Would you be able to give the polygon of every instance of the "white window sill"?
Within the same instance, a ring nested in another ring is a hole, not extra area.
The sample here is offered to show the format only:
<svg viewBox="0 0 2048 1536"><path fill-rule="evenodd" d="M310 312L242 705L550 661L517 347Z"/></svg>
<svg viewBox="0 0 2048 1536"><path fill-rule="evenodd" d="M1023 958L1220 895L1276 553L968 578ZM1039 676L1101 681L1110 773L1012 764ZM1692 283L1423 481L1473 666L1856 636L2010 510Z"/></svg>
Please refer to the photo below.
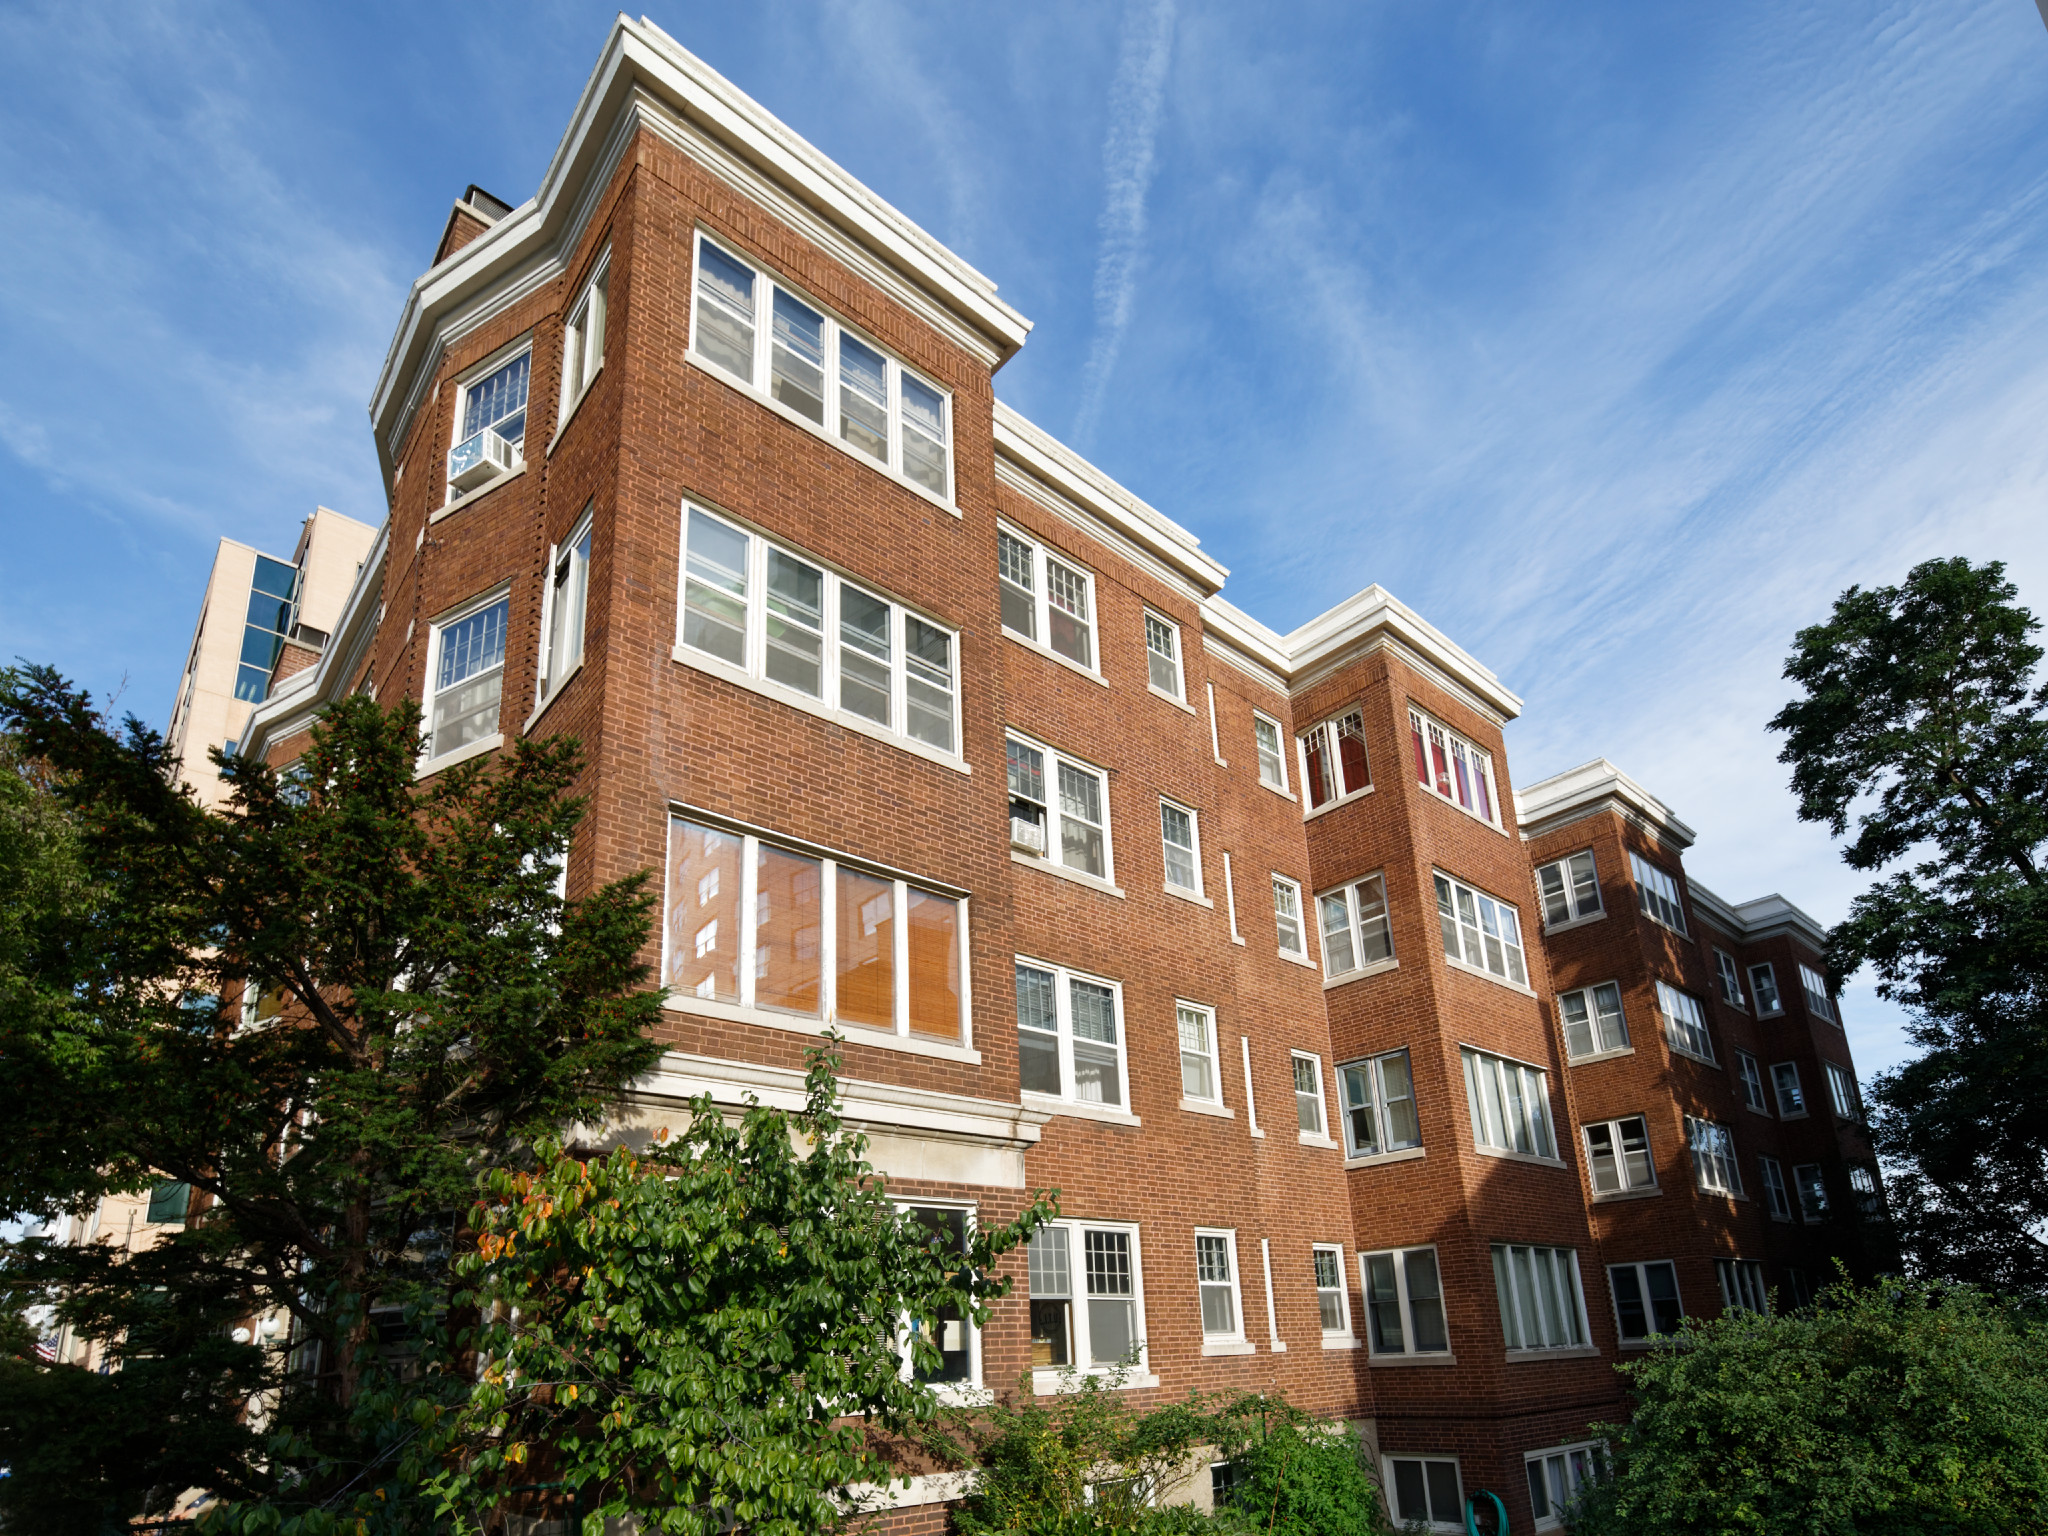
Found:
<svg viewBox="0 0 2048 1536"><path fill-rule="evenodd" d="M1079 1391L1084 1378L1109 1379L1117 1368L1111 1367L1092 1367L1080 1369L1036 1368L1032 1373L1034 1396L1048 1396L1070 1391ZM1124 1390L1138 1390L1158 1387L1161 1381L1155 1374L1145 1372L1126 1376L1119 1385Z"/></svg>
<svg viewBox="0 0 2048 1536"><path fill-rule="evenodd" d="M1340 807L1365 798L1374 792L1374 785L1368 784L1362 788L1326 802L1321 805L1304 811L1303 816L1304 822L1316 819L1329 813Z"/></svg>
<svg viewBox="0 0 2048 1536"><path fill-rule="evenodd" d="M738 379L724 369L701 358L693 347L684 354L687 363L765 408L774 414L956 518L964 515L954 503L842 440L817 423L783 405L766 392ZM957 441L946 444L949 478L957 474ZM892 433L900 440L901 422L892 422ZM901 450L892 444L892 452Z"/></svg>
<svg viewBox="0 0 2048 1536"><path fill-rule="evenodd" d="M429 525L434 524L460 511L468 508L490 493L525 474L529 465L523 458L515 468L501 473L469 490L430 514Z"/></svg>
<svg viewBox="0 0 2048 1536"><path fill-rule="evenodd" d="M1639 906L1638 915L1655 925L1675 934L1681 938L1690 941L1691 937L1685 928L1675 926L1648 912L1642 911Z"/></svg>
<svg viewBox="0 0 2048 1536"><path fill-rule="evenodd" d="M1389 1354L1369 1353L1368 1364L1373 1367L1455 1367L1458 1363L1453 1353L1446 1351L1426 1353Z"/></svg>
<svg viewBox="0 0 2048 1536"><path fill-rule="evenodd" d="M663 1006L668 1010L816 1037L829 1027L836 1028L849 1043L975 1065L981 1064L981 1054L970 1045L960 1045L916 1035L902 1034L844 1021L811 1017L671 992L664 997Z"/></svg>
<svg viewBox="0 0 2048 1536"><path fill-rule="evenodd" d="M1720 1189L1707 1188L1695 1185L1696 1191L1703 1196L1722 1199L1734 1202L1749 1203L1749 1197L1743 1193Z"/></svg>
<svg viewBox="0 0 2048 1536"><path fill-rule="evenodd" d="M502 747L504 738L501 732L496 732L446 754L423 761L416 766L416 780L423 779L467 760Z"/></svg>
<svg viewBox="0 0 2048 1536"><path fill-rule="evenodd" d="M1354 1335L1346 1333L1326 1333L1322 1334L1321 1345L1324 1350L1356 1350L1362 1347L1362 1341Z"/></svg>
<svg viewBox="0 0 2048 1536"><path fill-rule="evenodd" d="M924 743L881 727L858 715L830 707L821 701L763 678L758 678L740 668L679 644L672 647L672 660L830 723L960 773L972 774L971 766L956 754L943 752Z"/></svg>
<svg viewBox="0 0 2048 1536"><path fill-rule="evenodd" d="M1298 797L1289 789L1284 786L1273 784L1261 778L1258 782L1261 787L1289 801L1297 801Z"/></svg>
<svg viewBox="0 0 2048 1536"><path fill-rule="evenodd" d="M934 1397L942 1404L963 1407L983 1407L991 1405L996 1399L993 1390L985 1386L962 1383L944 1383L933 1386Z"/></svg>
<svg viewBox="0 0 2048 1536"><path fill-rule="evenodd" d="M1183 1096L1179 1102L1179 1107L1182 1111L1229 1119L1234 1118L1234 1111L1225 1105L1211 1101L1195 1099Z"/></svg>
<svg viewBox="0 0 2048 1536"><path fill-rule="evenodd" d="M1034 638L1005 627L1002 631L1005 637L1071 671L1106 688L1110 686L1105 678L1093 668L1084 666Z"/></svg>
<svg viewBox="0 0 2048 1536"><path fill-rule="evenodd" d="M1426 1156L1426 1148L1417 1146L1374 1154L1366 1154L1348 1157L1343 1164L1346 1170L1374 1167L1421 1159Z"/></svg>
<svg viewBox="0 0 2048 1536"><path fill-rule="evenodd" d="M551 689L547 696L538 703L520 729L520 735L527 735L541 718L562 695L568 686L583 671L585 656L579 656L576 662L570 669Z"/></svg>
<svg viewBox="0 0 2048 1536"><path fill-rule="evenodd" d="M1557 924L1544 923L1542 930L1544 936L1549 937L1604 920L1608 914L1603 910L1595 913L1584 914Z"/></svg>
<svg viewBox="0 0 2048 1536"><path fill-rule="evenodd" d="M1510 835L1503 824L1492 821L1465 807L1453 799L1449 799L1417 781L1415 787L1427 800L1437 803L1476 823L1504 836Z"/></svg>
<svg viewBox="0 0 2048 1536"><path fill-rule="evenodd" d="M1392 957L1361 967L1324 978L1322 986L1325 991L1372 976L1399 968L1398 957Z"/></svg>
<svg viewBox="0 0 2048 1536"><path fill-rule="evenodd" d="M1192 892L1169 883L1163 883L1162 888L1166 894L1213 910L1214 906L1213 900L1196 892Z"/></svg>
<svg viewBox="0 0 2048 1536"><path fill-rule="evenodd" d="M1580 1056L1567 1056L1567 1064L1574 1067L1634 1055L1635 1051L1633 1045L1597 1051Z"/></svg>
<svg viewBox="0 0 2048 1536"><path fill-rule="evenodd" d="M1582 1345L1550 1348L1509 1349L1504 1352L1505 1360L1510 1363L1532 1363L1575 1358L1598 1358L1601 1352L1595 1345Z"/></svg>
<svg viewBox="0 0 2048 1536"><path fill-rule="evenodd" d="M1199 718L1196 711L1183 699L1148 682L1147 691L1152 695L1183 711L1191 716Z"/></svg>
<svg viewBox="0 0 2048 1536"><path fill-rule="evenodd" d="M592 388L602 374L603 362L600 358L598 369L590 374L584 383L583 389L561 414L556 427L545 449L545 455L550 458L571 422L575 419L584 400L588 398Z"/></svg>
<svg viewBox="0 0 2048 1536"><path fill-rule="evenodd" d="M1484 967L1473 965L1445 954L1445 964L1453 970L1471 975L1507 989L1533 998L1535 994L1532 988L1499 975Z"/></svg>
<svg viewBox="0 0 2048 1536"><path fill-rule="evenodd" d="M1305 956L1281 949L1276 952L1282 960L1292 963L1319 974L1320 969L1314 960L1310 959Z"/></svg>
<svg viewBox="0 0 2048 1536"><path fill-rule="evenodd" d="M1230 940L1231 944L1242 946L1246 944L1246 940L1240 935L1236 934L1232 934Z"/></svg>
<svg viewBox="0 0 2048 1536"><path fill-rule="evenodd" d="M1565 1170L1567 1166L1563 1159L1480 1145L1475 1145L1477 1155Z"/></svg>
<svg viewBox="0 0 2048 1536"><path fill-rule="evenodd" d="M1712 1055L1702 1055L1671 1040L1667 1035L1667 1045L1672 1055L1711 1067L1719 1067L1720 1063Z"/></svg>
<svg viewBox="0 0 2048 1536"><path fill-rule="evenodd" d="M1122 900L1127 893L1111 881L1079 871L1072 870L1061 864L1037 855L1029 854L1013 849L1011 853L1011 862L1066 880L1082 885Z"/></svg>
<svg viewBox="0 0 2048 1536"><path fill-rule="evenodd" d="M1137 1128L1142 1123L1140 1117L1126 1110L1113 1106L1093 1104L1063 1098L1030 1090L1021 1090L1019 1099L1028 1106L1054 1114Z"/></svg>
<svg viewBox="0 0 2048 1536"><path fill-rule="evenodd" d="M1249 1340L1205 1339L1201 1347L1201 1354L1206 1357L1239 1356L1256 1354L1256 1345Z"/></svg>
<svg viewBox="0 0 2048 1536"><path fill-rule="evenodd" d="M1661 1187L1607 1192L1596 1192L1591 1195L1592 1202L1596 1204L1618 1203L1657 1197L1663 1193Z"/></svg>
<svg viewBox="0 0 2048 1536"><path fill-rule="evenodd" d="M1338 1143L1326 1135L1314 1134L1299 1130L1297 1138L1299 1144L1323 1149L1338 1150Z"/></svg>

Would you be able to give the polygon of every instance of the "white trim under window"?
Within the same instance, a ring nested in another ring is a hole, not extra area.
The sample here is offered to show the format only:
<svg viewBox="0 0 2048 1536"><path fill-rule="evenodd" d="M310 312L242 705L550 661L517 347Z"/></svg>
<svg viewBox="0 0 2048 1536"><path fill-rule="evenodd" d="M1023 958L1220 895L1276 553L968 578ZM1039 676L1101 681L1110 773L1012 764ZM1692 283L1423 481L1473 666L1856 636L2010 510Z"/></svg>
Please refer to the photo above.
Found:
<svg viewBox="0 0 2048 1536"><path fill-rule="evenodd" d="M1441 1275L1434 1245L1360 1253L1359 1264L1368 1322L1368 1354L1375 1362L1420 1357L1449 1358L1452 1354L1446 1326Z"/></svg>
<svg viewBox="0 0 2048 1536"><path fill-rule="evenodd" d="M1465 1509L1458 1460L1449 1456L1428 1456L1390 1455L1383 1457L1383 1485L1395 1520L1405 1529L1416 1526L1432 1531L1465 1532Z"/></svg>
<svg viewBox="0 0 2048 1536"><path fill-rule="evenodd" d="M1732 956L1716 947L1713 951L1716 971L1716 977L1722 1000L1730 1006L1746 1010L1746 1004L1738 966Z"/></svg>
<svg viewBox="0 0 2048 1536"><path fill-rule="evenodd" d="M1539 1068L1467 1046L1461 1048L1471 1126L1477 1150L1517 1155L1558 1162L1547 1095L1547 1073Z"/></svg>
<svg viewBox="0 0 2048 1536"><path fill-rule="evenodd" d="M502 742L501 716L510 588L504 585L455 609L429 626L426 727L422 766L428 769L489 748Z"/></svg>
<svg viewBox="0 0 2048 1536"><path fill-rule="evenodd" d="M1372 786L1360 708L1352 708L1314 725L1297 739L1298 766L1306 813L1315 813L1369 791Z"/></svg>
<svg viewBox="0 0 2048 1536"><path fill-rule="evenodd" d="M1180 1056L1183 1100L1218 1106L1222 1103L1220 1069L1214 1009L1203 1005L1176 1000L1176 1022Z"/></svg>
<svg viewBox="0 0 2048 1536"><path fill-rule="evenodd" d="M1006 752L1013 854L1079 874L1113 887L1115 878L1106 771L1013 730L1006 733Z"/></svg>
<svg viewBox="0 0 2048 1536"><path fill-rule="evenodd" d="M1666 1260L1608 1265L1608 1276L1614 1304L1618 1339L1624 1346L1646 1344L1653 1336L1677 1333L1684 1311L1674 1262Z"/></svg>
<svg viewBox="0 0 2048 1536"><path fill-rule="evenodd" d="M1652 1192L1658 1188L1646 1120L1641 1114L1581 1126L1590 1184L1595 1197Z"/></svg>
<svg viewBox="0 0 2048 1536"><path fill-rule="evenodd" d="M1688 935L1682 898L1676 878L1659 866L1650 862L1632 849L1630 859L1638 894L1639 910L1654 921L1683 936Z"/></svg>
<svg viewBox="0 0 2048 1536"><path fill-rule="evenodd" d="M1496 786L1491 754L1411 704L1408 712L1418 785L1426 792L1497 828L1502 827L1500 800Z"/></svg>
<svg viewBox="0 0 2048 1536"><path fill-rule="evenodd" d="M1781 1163L1775 1158L1761 1155L1758 1160L1762 1175L1770 1215L1775 1220L1789 1222L1794 1219L1790 1193Z"/></svg>
<svg viewBox="0 0 2048 1536"><path fill-rule="evenodd" d="M1319 1321L1324 1348L1354 1348L1357 1341L1353 1330L1349 1291L1343 1247L1333 1244L1312 1244L1312 1271L1317 1296Z"/></svg>
<svg viewBox="0 0 2048 1536"><path fill-rule="evenodd" d="M1121 1384L1130 1390L1159 1384L1148 1370L1139 1228L1136 1223L1061 1218L1039 1229L1027 1244L1031 1360L1036 1394L1058 1392L1069 1374L1101 1376L1126 1367L1132 1371Z"/></svg>
<svg viewBox="0 0 2048 1536"><path fill-rule="evenodd" d="M1217 1351L1217 1346L1243 1345L1245 1341L1238 1262L1234 1229L1195 1229L1196 1272L1204 1353L1240 1351L1232 1350Z"/></svg>
<svg viewBox="0 0 2048 1536"><path fill-rule="evenodd" d="M1779 1118L1787 1120L1807 1118L1808 1110L1797 1064L1791 1061L1772 1064L1771 1081Z"/></svg>
<svg viewBox="0 0 2048 1536"><path fill-rule="evenodd" d="M959 764L957 635L954 631L789 548L716 513L685 503L674 659L918 753Z"/></svg>
<svg viewBox="0 0 2048 1536"><path fill-rule="evenodd" d="M1355 1158L1379 1157L1421 1147L1409 1053L1405 1048L1339 1067L1347 1157Z"/></svg>
<svg viewBox="0 0 2048 1536"><path fill-rule="evenodd" d="M1838 1118L1853 1122L1860 1122L1862 1118L1860 1097L1855 1080L1850 1071L1833 1062L1823 1062L1833 1109Z"/></svg>
<svg viewBox="0 0 2048 1536"><path fill-rule="evenodd" d="M954 513L952 397L749 258L741 257L699 229L692 292L691 357L785 417Z"/></svg>
<svg viewBox="0 0 2048 1536"><path fill-rule="evenodd" d="M1749 966L1749 976L1752 992L1757 1002L1757 1011L1760 1016L1774 1015L1783 1012L1783 1007L1775 979L1774 968L1769 962Z"/></svg>
<svg viewBox="0 0 2048 1536"><path fill-rule="evenodd" d="M451 446L447 454L445 507L476 493L523 467L530 400L532 338L529 334L461 374L456 382Z"/></svg>
<svg viewBox="0 0 2048 1536"><path fill-rule="evenodd" d="M1524 1459L1533 1516L1533 1531L1564 1530L1571 1507L1583 1489L1598 1477L1605 1448L1598 1442L1583 1442L1525 1453Z"/></svg>
<svg viewBox="0 0 2048 1536"><path fill-rule="evenodd" d="M971 1403L987 1400L983 1387L981 1335L970 1313L951 1305L929 1320L902 1317L899 1326L902 1381L920 1380L931 1384L942 1402ZM966 1260L975 1226L976 1208L971 1203L918 1199L898 1201L898 1210L916 1215L931 1231L935 1242ZM910 1336L928 1320L937 1336L944 1362L935 1373L917 1374L914 1367Z"/></svg>
<svg viewBox="0 0 2048 1536"><path fill-rule="evenodd" d="M1588 849L1538 867L1536 876L1545 932L1552 932L1605 915L1593 851Z"/></svg>
<svg viewBox="0 0 2048 1536"><path fill-rule="evenodd" d="M1759 1062L1751 1053L1737 1050L1734 1054L1741 1094L1746 1107L1768 1115L1770 1110Z"/></svg>
<svg viewBox="0 0 2048 1536"><path fill-rule="evenodd" d="M1606 982L1559 995L1560 1021L1569 1058L1575 1062L1624 1053L1631 1049L1620 988L1616 982Z"/></svg>
<svg viewBox="0 0 2048 1536"><path fill-rule="evenodd" d="M1395 961L1384 877L1377 872L1317 896L1321 948L1326 978L1332 979L1390 967Z"/></svg>
<svg viewBox="0 0 2048 1536"><path fill-rule="evenodd" d="M1302 1141L1318 1145L1332 1145L1327 1131L1326 1110L1320 1056L1296 1050L1290 1052L1291 1069L1294 1093L1296 1099L1299 1134Z"/></svg>
<svg viewBox="0 0 2048 1536"><path fill-rule="evenodd" d="M1016 995L1021 1090L1028 1101L1051 1107L1082 1106L1129 1118L1130 1099L1120 983L1018 955L1015 961Z"/></svg>
<svg viewBox="0 0 2048 1536"><path fill-rule="evenodd" d="M1179 703L1186 703L1182 669L1179 625L1148 609L1144 612L1144 628L1149 688Z"/></svg>
<svg viewBox="0 0 2048 1536"><path fill-rule="evenodd" d="M1282 745L1284 731L1278 722L1255 710L1252 714L1259 783L1283 794L1290 794L1285 754Z"/></svg>
<svg viewBox="0 0 2048 1536"><path fill-rule="evenodd" d="M1726 1126L1687 1114L1684 1118L1685 1131L1695 1170L1697 1187L1703 1191L1735 1197L1743 1196L1743 1188L1730 1130Z"/></svg>
<svg viewBox="0 0 2048 1536"><path fill-rule="evenodd" d="M1198 815L1196 810L1161 796L1160 811L1164 889L1170 893L1205 901L1200 850Z"/></svg>
<svg viewBox="0 0 2048 1536"><path fill-rule="evenodd" d="M1675 1051L1709 1064L1717 1064L1717 1059L1699 1000L1659 979L1656 986L1660 1012L1664 1020L1667 1043Z"/></svg>
<svg viewBox="0 0 2048 1536"><path fill-rule="evenodd" d="M998 523L998 584L1001 622L1004 632L1092 675L1100 675L1095 633L1094 577L1085 568L1010 525Z"/></svg>
<svg viewBox="0 0 2048 1536"><path fill-rule="evenodd" d="M1762 1315L1769 1313L1769 1298L1765 1287L1762 1262L1730 1258L1719 1258L1714 1261L1725 1312L1741 1311Z"/></svg>
<svg viewBox="0 0 2048 1536"><path fill-rule="evenodd" d="M1491 1251L1506 1348L1512 1354L1585 1348L1589 1334L1576 1252L1568 1248L1521 1244L1493 1243Z"/></svg>
<svg viewBox="0 0 2048 1536"><path fill-rule="evenodd" d="M558 428L567 421L603 365L607 329L610 245L606 245L565 324L561 398L558 414Z"/></svg>
<svg viewBox="0 0 2048 1536"><path fill-rule="evenodd" d="M1285 958L1310 963L1302 923L1301 888L1298 882L1274 872L1271 876L1274 904L1278 954Z"/></svg>
<svg viewBox="0 0 2048 1536"><path fill-rule="evenodd" d="M1835 1010L1829 996L1826 981L1820 972L1801 962L1798 966L1804 998L1809 1012L1825 1021L1832 1023L1836 1022Z"/></svg>
<svg viewBox="0 0 2048 1536"><path fill-rule="evenodd" d="M1433 871L1441 934L1445 955L1452 964L1503 980L1525 990L1528 982L1517 909L1439 871Z"/></svg>
<svg viewBox="0 0 2048 1536"><path fill-rule="evenodd" d="M550 547L547 568L549 575L543 599L542 641L537 669L536 707L549 701L582 664L585 649L591 556L593 540L593 509L588 507L561 543Z"/></svg>

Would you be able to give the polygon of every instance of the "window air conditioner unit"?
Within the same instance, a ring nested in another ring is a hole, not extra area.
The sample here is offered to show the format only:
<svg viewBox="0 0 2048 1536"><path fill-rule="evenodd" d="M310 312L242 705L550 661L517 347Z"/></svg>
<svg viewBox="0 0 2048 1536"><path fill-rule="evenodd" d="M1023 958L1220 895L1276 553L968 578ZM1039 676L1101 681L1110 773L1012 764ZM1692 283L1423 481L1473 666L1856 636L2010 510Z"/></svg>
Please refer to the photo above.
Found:
<svg viewBox="0 0 2048 1536"><path fill-rule="evenodd" d="M520 460L518 449L487 427L455 446L449 454L448 475L451 489L464 493L518 467Z"/></svg>
<svg viewBox="0 0 2048 1536"><path fill-rule="evenodd" d="M1022 849L1042 856L1045 852L1045 829L1042 823L1034 819L1018 817L1013 815L1011 819L1011 843L1014 848Z"/></svg>

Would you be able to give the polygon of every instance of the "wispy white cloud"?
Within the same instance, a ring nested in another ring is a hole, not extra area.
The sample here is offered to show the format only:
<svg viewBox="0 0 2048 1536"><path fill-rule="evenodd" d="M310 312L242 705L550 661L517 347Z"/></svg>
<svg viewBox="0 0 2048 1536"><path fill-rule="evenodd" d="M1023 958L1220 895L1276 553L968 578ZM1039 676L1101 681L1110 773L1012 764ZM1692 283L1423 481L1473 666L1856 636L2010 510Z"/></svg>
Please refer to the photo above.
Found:
<svg viewBox="0 0 2048 1536"><path fill-rule="evenodd" d="M1095 330L1081 380L1080 397L1071 431L1075 444L1085 449L1091 441L1129 322L1145 247L1147 198L1156 171L1156 147L1176 18L1175 0L1132 0L1124 20L1103 155L1104 199L1100 222L1100 244L1094 281Z"/></svg>

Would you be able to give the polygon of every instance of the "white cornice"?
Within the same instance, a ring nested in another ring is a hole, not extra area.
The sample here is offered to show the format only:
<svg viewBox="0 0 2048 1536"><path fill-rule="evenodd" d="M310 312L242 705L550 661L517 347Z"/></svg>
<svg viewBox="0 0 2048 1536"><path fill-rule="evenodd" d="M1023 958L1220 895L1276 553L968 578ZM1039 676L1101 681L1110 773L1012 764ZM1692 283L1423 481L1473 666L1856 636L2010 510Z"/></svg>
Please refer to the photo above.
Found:
<svg viewBox="0 0 2048 1536"><path fill-rule="evenodd" d="M1695 841L1695 833L1672 810L1608 760L1599 758L1515 791L1517 817L1525 837L1534 837L1602 809L1614 809L1642 825L1681 852Z"/></svg>
<svg viewBox="0 0 2048 1536"><path fill-rule="evenodd" d="M1824 953L1827 931L1823 925L1781 895L1773 894L1736 904L1730 909L1743 926L1743 937L1752 941L1789 933L1803 940L1818 953Z"/></svg>
<svg viewBox="0 0 2048 1536"><path fill-rule="evenodd" d="M1297 688L1381 644L1388 644L1403 654L1403 659L1429 673L1500 722L1517 717L1523 701L1500 682L1499 677L1376 583L1280 638L1280 645L1289 657L1292 687Z"/></svg>

